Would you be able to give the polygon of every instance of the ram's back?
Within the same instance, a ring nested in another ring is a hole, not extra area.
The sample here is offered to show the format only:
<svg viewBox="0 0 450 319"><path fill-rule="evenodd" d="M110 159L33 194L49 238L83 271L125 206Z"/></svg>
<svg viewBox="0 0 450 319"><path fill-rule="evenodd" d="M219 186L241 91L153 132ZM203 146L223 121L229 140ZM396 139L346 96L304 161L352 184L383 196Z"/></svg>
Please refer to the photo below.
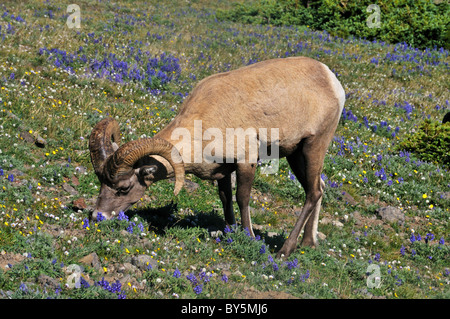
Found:
<svg viewBox="0 0 450 319"><path fill-rule="evenodd" d="M279 128L280 150L293 148L304 137L322 132L330 125L334 129L341 113L345 97L343 89L339 82L327 66L315 60L305 57L293 57L289 58L268 60L228 72L210 76L201 81L185 101L180 112L175 118L162 132L178 127L192 128L195 120L202 120L202 131L211 128L219 128L225 133L226 128L253 128L257 131L261 128Z"/></svg>

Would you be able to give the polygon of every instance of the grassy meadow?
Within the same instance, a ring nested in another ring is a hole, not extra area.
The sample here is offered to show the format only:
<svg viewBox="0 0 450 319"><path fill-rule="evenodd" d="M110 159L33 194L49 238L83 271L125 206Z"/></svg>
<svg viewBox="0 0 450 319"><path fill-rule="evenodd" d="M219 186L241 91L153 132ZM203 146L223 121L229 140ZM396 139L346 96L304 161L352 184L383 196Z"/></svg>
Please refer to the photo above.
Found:
<svg viewBox="0 0 450 319"><path fill-rule="evenodd" d="M224 298L413 299L450 297L450 184L449 163L421 157L421 153L402 149L424 123L440 123L449 108L449 51L438 48L417 49L405 43L393 44L350 37L342 38L301 26L248 25L217 19L215 10L232 8L232 1L77 1L81 15L80 28L69 28L67 8L71 1L18 1L6 0L0 7L0 298L26 299L39 298L116 298L139 299ZM287 56L309 56L327 64L344 86L347 98L341 121L328 151L322 177L326 184L319 226L320 246L314 249L300 247L285 261L274 258L290 231L303 204L304 192L283 158L277 174L265 175L257 172L250 203L257 238L252 238L240 227L225 227L220 200L214 183L189 176L185 187L176 198L173 194L173 181L163 181L151 186L142 200L128 212L108 221L93 222L89 220L89 207L94 206L100 185L90 162L88 139L93 126L105 116L115 117L120 124L123 142L152 136L171 121L194 86L206 76L235 69L258 61ZM396 210L396 217L390 220L378 210L388 207Z"/></svg>

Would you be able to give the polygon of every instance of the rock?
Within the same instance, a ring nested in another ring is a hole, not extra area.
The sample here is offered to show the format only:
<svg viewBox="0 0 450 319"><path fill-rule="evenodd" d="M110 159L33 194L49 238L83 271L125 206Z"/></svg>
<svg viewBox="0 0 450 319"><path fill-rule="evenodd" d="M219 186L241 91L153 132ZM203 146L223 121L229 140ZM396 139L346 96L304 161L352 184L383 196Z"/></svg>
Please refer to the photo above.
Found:
<svg viewBox="0 0 450 319"><path fill-rule="evenodd" d="M72 184L76 186L79 186L80 185L79 180L76 176L72 176L71 179Z"/></svg>
<svg viewBox="0 0 450 319"><path fill-rule="evenodd" d="M321 232L318 232L317 235L318 239L321 240L325 240L327 236Z"/></svg>
<svg viewBox="0 0 450 319"><path fill-rule="evenodd" d="M28 132L30 131L25 130L21 130L19 134L20 138L26 142L30 143L34 143L35 141L35 139L33 135Z"/></svg>
<svg viewBox="0 0 450 319"><path fill-rule="evenodd" d="M52 278L47 275L43 274L40 274L37 279L37 282L43 286L45 287L49 287L52 290L54 290L60 287L60 285L61 285L59 280Z"/></svg>
<svg viewBox="0 0 450 319"><path fill-rule="evenodd" d="M230 270L231 266L231 263L229 262L223 262L219 263L215 265L215 269L220 270L224 270L222 271L229 270Z"/></svg>
<svg viewBox="0 0 450 319"><path fill-rule="evenodd" d="M137 269L137 267L130 263L126 262L120 266L118 270L119 273L135 273Z"/></svg>
<svg viewBox="0 0 450 319"><path fill-rule="evenodd" d="M27 258L22 255L23 254L6 252L3 249L0 254L0 269L4 271L12 268L15 264L19 263L25 259Z"/></svg>
<svg viewBox="0 0 450 319"><path fill-rule="evenodd" d="M364 224L362 216L360 212L358 211L354 211L352 214L352 216L355 221L355 225L359 226L363 226Z"/></svg>
<svg viewBox="0 0 450 319"><path fill-rule="evenodd" d="M345 192L342 192L343 197L342 199L347 203L354 206L355 205L357 205L357 202L356 201L351 195L344 191Z"/></svg>
<svg viewBox="0 0 450 319"><path fill-rule="evenodd" d="M93 267L94 268L98 270L101 270L102 268L98 255L94 252L80 259L79 262Z"/></svg>
<svg viewBox="0 0 450 319"><path fill-rule="evenodd" d="M331 223L332 220L331 219L327 217L324 217L320 219L319 222L321 224L327 225L327 224Z"/></svg>
<svg viewBox="0 0 450 319"><path fill-rule="evenodd" d="M263 226L261 225L256 224L252 224L252 228L255 230L261 230L259 231L263 230Z"/></svg>
<svg viewBox="0 0 450 319"><path fill-rule="evenodd" d="M398 208L390 206L386 207L383 207L376 210L377 214L380 216L383 221L395 223L396 221L399 225L403 225L405 221L405 215L403 211Z"/></svg>
<svg viewBox="0 0 450 319"><path fill-rule="evenodd" d="M78 191L73 187L67 183L63 183L62 187L65 191L74 196L78 194Z"/></svg>
<svg viewBox="0 0 450 319"><path fill-rule="evenodd" d="M141 270L145 271L147 270L156 269L158 268L158 264L156 260L147 255L140 255L138 256L133 256L131 259L131 264L132 264Z"/></svg>
<svg viewBox="0 0 450 319"><path fill-rule="evenodd" d="M343 223L339 221L334 220L332 221L332 225L333 225L337 227L343 227L344 225Z"/></svg>
<svg viewBox="0 0 450 319"><path fill-rule="evenodd" d="M320 224L324 224L324 225L332 223L331 224L337 227L342 227L345 225L339 221L333 220L327 217L322 218L319 222Z"/></svg>
<svg viewBox="0 0 450 319"><path fill-rule="evenodd" d="M188 193L192 193L193 192L199 188L199 184L192 181L186 179L184 184L184 188L186 189Z"/></svg>
<svg viewBox="0 0 450 319"><path fill-rule="evenodd" d="M199 188L199 184L187 179L185 179L183 187L185 188L188 193L192 193L193 192ZM168 179L171 182L175 182L175 177L174 179L173 177Z"/></svg>
<svg viewBox="0 0 450 319"><path fill-rule="evenodd" d="M77 210L83 210L87 208L87 206L85 202L84 198L81 198L74 200L72 203L74 209Z"/></svg>
<svg viewBox="0 0 450 319"><path fill-rule="evenodd" d="M118 281L120 282L122 286L126 286L133 281L133 278L129 275L127 275L125 276Z"/></svg>

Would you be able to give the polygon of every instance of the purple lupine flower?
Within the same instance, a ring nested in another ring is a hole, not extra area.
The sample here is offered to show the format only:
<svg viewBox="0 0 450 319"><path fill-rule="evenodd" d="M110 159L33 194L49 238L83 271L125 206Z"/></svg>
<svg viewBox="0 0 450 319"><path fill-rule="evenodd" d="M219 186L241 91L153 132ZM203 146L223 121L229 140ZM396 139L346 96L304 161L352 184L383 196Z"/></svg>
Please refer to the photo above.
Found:
<svg viewBox="0 0 450 319"><path fill-rule="evenodd" d="M88 218L84 218L83 221L83 229L87 229L89 226L89 222Z"/></svg>
<svg viewBox="0 0 450 319"><path fill-rule="evenodd" d="M401 255L404 256L405 254L406 248L404 246L403 244L400 250Z"/></svg>
<svg viewBox="0 0 450 319"><path fill-rule="evenodd" d="M106 219L102 214L101 212L98 212L97 217L97 221L100 222L104 220L106 220Z"/></svg>
<svg viewBox="0 0 450 319"><path fill-rule="evenodd" d="M203 285L196 285L198 286L194 287L194 289L193 289L196 294L198 295L202 292L203 288Z"/></svg>
<svg viewBox="0 0 450 319"><path fill-rule="evenodd" d="M181 277L181 273L178 269L177 267L176 270L174 272L173 277L176 278L180 278Z"/></svg>
<svg viewBox="0 0 450 319"><path fill-rule="evenodd" d="M122 211L120 211L118 216L117 218L119 221L124 220L129 221L128 216Z"/></svg>
<svg viewBox="0 0 450 319"><path fill-rule="evenodd" d="M228 225L227 224L224 230L224 231L227 235L227 233L232 233L233 232L232 228Z"/></svg>
<svg viewBox="0 0 450 319"><path fill-rule="evenodd" d="M228 279L227 275L224 274L221 279L223 281L226 283L228 282Z"/></svg>
<svg viewBox="0 0 450 319"><path fill-rule="evenodd" d="M263 244L260 249L260 251L259 249L260 254L264 254L266 251L266 246Z"/></svg>

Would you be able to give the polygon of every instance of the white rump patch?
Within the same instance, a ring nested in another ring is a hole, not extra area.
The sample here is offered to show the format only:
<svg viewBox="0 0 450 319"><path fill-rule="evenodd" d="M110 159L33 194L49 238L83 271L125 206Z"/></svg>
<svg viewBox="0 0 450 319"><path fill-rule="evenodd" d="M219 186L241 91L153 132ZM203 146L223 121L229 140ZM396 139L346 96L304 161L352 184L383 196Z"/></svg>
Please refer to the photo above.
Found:
<svg viewBox="0 0 450 319"><path fill-rule="evenodd" d="M329 81L333 89L334 94L338 100L338 105L339 103L340 110L339 114L341 114L345 103L345 92L341 84L334 73L324 64L322 63L323 66L326 70L328 75Z"/></svg>

